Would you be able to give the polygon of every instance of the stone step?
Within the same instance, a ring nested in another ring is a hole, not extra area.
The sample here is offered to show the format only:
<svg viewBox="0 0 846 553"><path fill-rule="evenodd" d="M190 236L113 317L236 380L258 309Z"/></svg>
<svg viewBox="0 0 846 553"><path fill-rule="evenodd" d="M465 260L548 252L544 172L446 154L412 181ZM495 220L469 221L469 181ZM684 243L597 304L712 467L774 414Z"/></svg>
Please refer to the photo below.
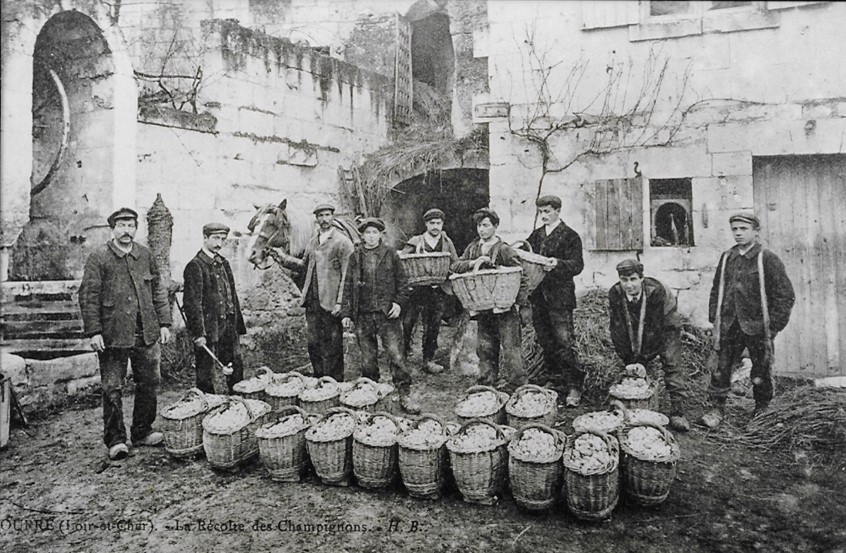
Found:
<svg viewBox="0 0 846 553"><path fill-rule="evenodd" d="M81 320L77 319L71 319L69 320L40 320L4 321L0 326L2 330L2 335L4 339L24 338L35 338L39 337L50 338L71 338L76 337L82 334L83 328Z"/></svg>

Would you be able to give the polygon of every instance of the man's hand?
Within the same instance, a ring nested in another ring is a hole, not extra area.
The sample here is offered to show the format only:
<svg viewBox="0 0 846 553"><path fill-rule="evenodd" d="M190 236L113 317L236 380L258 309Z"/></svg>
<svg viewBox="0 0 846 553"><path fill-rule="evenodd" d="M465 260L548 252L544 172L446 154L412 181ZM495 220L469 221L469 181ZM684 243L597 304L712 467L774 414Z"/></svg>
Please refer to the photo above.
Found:
<svg viewBox="0 0 846 553"><path fill-rule="evenodd" d="M343 317L342 322L342 326L344 330L348 332L352 332L353 330L353 323L350 317Z"/></svg>
<svg viewBox="0 0 846 553"><path fill-rule="evenodd" d="M401 307L400 305L396 303L392 303L392 306L390 310L387 315L389 319L394 319L398 318L401 312Z"/></svg>
<svg viewBox="0 0 846 553"><path fill-rule="evenodd" d="M202 348L207 345L207 340L205 336L197 337L194 341L194 345L198 348Z"/></svg>
<svg viewBox="0 0 846 553"><path fill-rule="evenodd" d="M542 267L544 272L549 272L553 270L557 267L559 261L555 258L551 258L550 262L549 262L545 265Z"/></svg>
<svg viewBox="0 0 846 553"><path fill-rule="evenodd" d="M160 332L160 340L162 345L169 343L170 339L171 336L169 327L161 327Z"/></svg>
<svg viewBox="0 0 846 553"><path fill-rule="evenodd" d="M335 317L339 316L341 311L342 307L341 303L336 303L333 308L331 312L331 315Z"/></svg>
<svg viewBox="0 0 846 553"><path fill-rule="evenodd" d="M91 338L90 342L91 348L96 352L101 352L105 350L104 342L102 334L97 334Z"/></svg>
<svg viewBox="0 0 846 553"><path fill-rule="evenodd" d="M483 267L495 267L494 263L490 257L486 255L483 255L476 259L481 260L480 264L480 268Z"/></svg>
<svg viewBox="0 0 846 553"><path fill-rule="evenodd" d="M647 376L645 367L639 363L630 364L625 366L625 372L626 376L644 378Z"/></svg>
<svg viewBox="0 0 846 553"><path fill-rule="evenodd" d="M529 324L532 320L531 313L531 309L527 305L522 307L518 307L518 312L521 326L525 326Z"/></svg>

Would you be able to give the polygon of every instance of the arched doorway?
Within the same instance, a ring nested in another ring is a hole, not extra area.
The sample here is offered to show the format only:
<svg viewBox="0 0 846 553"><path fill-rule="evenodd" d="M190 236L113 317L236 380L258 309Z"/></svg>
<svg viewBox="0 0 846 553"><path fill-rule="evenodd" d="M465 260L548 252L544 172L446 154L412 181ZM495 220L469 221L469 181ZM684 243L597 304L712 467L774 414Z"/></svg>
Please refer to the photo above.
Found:
<svg viewBox="0 0 846 553"><path fill-rule="evenodd" d="M45 23L37 37L33 54L32 129L32 161L30 221L24 228L12 251L9 280L63 280L80 278L85 260L93 245L104 242L109 233L102 215L112 209L114 200L116 133L115 86L115 66L111 49L101 30L91 18L77 11L67 11L56 14Z"/></svg>

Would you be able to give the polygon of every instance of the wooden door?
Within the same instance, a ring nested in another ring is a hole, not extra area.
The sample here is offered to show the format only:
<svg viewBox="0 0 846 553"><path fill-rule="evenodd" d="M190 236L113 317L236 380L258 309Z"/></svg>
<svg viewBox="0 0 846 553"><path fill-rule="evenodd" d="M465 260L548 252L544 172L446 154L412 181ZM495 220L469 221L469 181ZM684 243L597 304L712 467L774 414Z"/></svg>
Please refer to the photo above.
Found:
<svg viewBox="0 0 846 553"><path fill-rule="evenodd" d="M765 245L780 257L794 286L796 301L788 326L776 339L776 373L816 377L846 375L846 154L829 155L753 157L753 182L755 210L761 220L762 228L761 237Z"/></svg>

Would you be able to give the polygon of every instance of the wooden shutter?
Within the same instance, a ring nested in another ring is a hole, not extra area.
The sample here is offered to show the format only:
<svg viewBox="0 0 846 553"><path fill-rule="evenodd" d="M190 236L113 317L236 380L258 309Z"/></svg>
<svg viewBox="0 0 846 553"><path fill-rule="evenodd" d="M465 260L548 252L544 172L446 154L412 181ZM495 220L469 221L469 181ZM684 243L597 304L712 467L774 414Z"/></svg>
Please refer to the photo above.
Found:
<svg viewBox="0 0 846 553"><path fill-rule="evenodd" d="M396 51L395 58L394 79L393 126L405 126L411 124L412 106L412 73L411 50L411 26L409 21L397 14L396 19Z"/></svg>
<svg viewBox="0 0 846 553"><path fill-rule="evenodd" d="M586 30L601 28L607 28L630 25L638 23L639 7L639 2L627 1L611 0L613 1L592 1L580 2L582 10L583 23L582 28Z"/></svg>
<svg viewBox="0 0 846 553"><path fill-rule="evenodd" d="M640 177L627 179L615 179L596 181L595 186L594 206L595 210L595 250L643 250L643 194L642 181Z"/></svg>

